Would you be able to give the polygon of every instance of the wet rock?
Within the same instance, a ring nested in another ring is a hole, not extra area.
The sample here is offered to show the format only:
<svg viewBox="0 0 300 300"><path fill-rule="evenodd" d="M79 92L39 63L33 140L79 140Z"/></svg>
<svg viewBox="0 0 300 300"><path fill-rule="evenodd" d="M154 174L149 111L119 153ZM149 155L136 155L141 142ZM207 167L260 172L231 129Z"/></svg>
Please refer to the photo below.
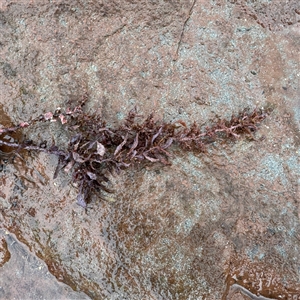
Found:
<svg viewBox="0 0 300 300"><path fill-rule="evenodd" d="M0 247L0 254L1 254L3 263L1 264L0 273L1 280L0 297L4 299L21 299L19 298L33 299L91 299L83 293L79 293L72 291L72 289L63 283L59 283L54 276L50 274L45 263L32 254L28 248L17 240L13 235L1 229L0 234L3 247Z"/></svg>
<svg viewBox="0 0 300 300"><path fill-rule="evenodd" d="M56 179L52 179L57 162L56 158L42 154L18 158L2 175L1 189L10 205L1 207L1 224L12 232L46 263L50 272L59 280L94 299L224 299L236 284L242 287L234 292L236 297L249 297L242 291L271 298L298 297L300 285L299 168L300 123L298 54L299 50L298 1L245 2L237 1L105 1L31 1L19 0L0 4L0 55L11 68L0 74L0 105L14 124L76 102L87 92L91 96L85 110L102 115L110 124L120 122L135 105L146 115L153 111L167 122L179 118L188 125L194 120L206 127L218 117L228 117L246 107L271 107L273 111L252 140L240 140L229 144L213 143L205 155L175 152L172 166L138 167L115 176L113 201L104 201L94 196L92 208L84 209L76 205L77 189L70 184L71 177L63 173ZM54 138L62 148L69 137L57 123L24 130L27 139L46 140L50 146Z"/></svg>

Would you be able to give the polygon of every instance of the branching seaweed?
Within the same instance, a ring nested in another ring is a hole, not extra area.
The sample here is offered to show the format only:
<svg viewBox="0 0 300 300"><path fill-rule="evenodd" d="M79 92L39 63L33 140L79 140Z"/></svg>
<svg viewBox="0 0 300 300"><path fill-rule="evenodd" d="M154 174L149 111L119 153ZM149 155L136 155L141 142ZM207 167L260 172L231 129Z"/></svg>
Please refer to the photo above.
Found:
<svg viewBox="0 0 300 300"><path fill-rule="evenodd" d="M62 169L67 173L72 172L72 180L78 187L77 203L85 208L92 193L102 192L113 193L109 186L108 173L118 173L122 170L138 163L159 163L169 166L171 154L170 150L173 145L184 150L201 152L205 152L207 145L219 139L237 139L244 134L251 136L258 128L258 124L268 115L261 110L256 109L252 112L246 110L228 120L220 119L213 125L202 130L195 122L189 127L181 120L170 123L155 120L152 113L143 122L137 112L136 108L130 111L122 125L111 129L98 115L87 115L83 110L85 99L79 105L72 109L61 110L57 109L54 113L48 112L30 121L21 123L15 127L7 128L0 128L0 146L5 146L17 149L24 149L30 151L38 151L56 155L59 159L54 175L54 179ZM21 143L16 142L12 143L1 139L2 134L21 130L38 122L50 122L59 121L66 129L71 137L66 150L60 149L54 145L47 147L46 142L36 143L29 141Z"/></svg>

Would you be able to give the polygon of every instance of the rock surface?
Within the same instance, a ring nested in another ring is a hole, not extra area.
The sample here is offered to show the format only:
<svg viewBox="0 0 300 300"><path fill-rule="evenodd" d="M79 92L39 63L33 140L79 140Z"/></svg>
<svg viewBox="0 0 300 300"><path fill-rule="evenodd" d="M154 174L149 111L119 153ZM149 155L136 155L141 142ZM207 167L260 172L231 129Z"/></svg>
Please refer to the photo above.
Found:
<svg viewBox="0 0 300 300"><path fill-rule="evenodd" d="M91 299L83 293L74 292L70 287L57 281L57 280L53 275L49 273L48 269L45 263L38 259L35 255L31 254L28 248L17 240L12 234L0 230L1 246L1 253L4 253L4 263L0 270L0 299L55 299L59 300L72 299L76 300Z"/></svg>
<svg viewBox="0 0 300 300"><path fill-rule="evenodd" d="M50 272L60 281L94 299L252 299L256 295L277 299L293 299L300 296L300 180L300 92L299 87L300 1L185 0L181 1L112 0L108 1L58 0L1 0L0 5L0 124L6 125L23 121L79 100L85 92L89 93L88 112L100 114L110 124L119 123L135 105L146 115L154 111L157 117L169 121L180 119L189 124L194 120L208 126L217 116L228 117L246 107L267 107L273 110L252 141L243 138L232 144L215 143L206 154L176 153L170 167L156 166L129 170L114 178L116 191L113 202L93 198L93 208L86 211L76 205L76 187L71 186L69 174L61 174L56 180L52 179L57 160L44 154L21 154L10 163L2 156L0 183L1 226L12 233L46 263ZM55 140L63 147L67 141L66 134L58 124L40 125L26 130L26 137L35 140ZM38 299L23 288L28 299ZM0 251L5 258L5 246ZM3 259L1 275L6 265ZM10 294L3 294L7 300Z"/></svg>

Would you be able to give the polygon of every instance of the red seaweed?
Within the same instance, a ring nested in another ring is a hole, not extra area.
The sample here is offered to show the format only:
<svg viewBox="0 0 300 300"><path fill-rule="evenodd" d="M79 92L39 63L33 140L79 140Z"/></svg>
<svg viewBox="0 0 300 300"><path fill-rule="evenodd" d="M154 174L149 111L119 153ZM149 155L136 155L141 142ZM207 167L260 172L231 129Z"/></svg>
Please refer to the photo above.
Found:
<svg viewBox="0 0 300 300"><path fill-rule="evenodd" d="M54 113L48 112L28 122L23 122L16 126L9 128L0 128L0 145L20 150L39 151L58 156L58 163L53 178L57 177L60 171L72 172L72 180L78 187L77 203L86 209L91 193L97 193L101 196L101 191L109 193L114 192L107 187L108 182L107 171L119 173L123 169L133 166L137 163L160 163L164 165L170 165L171 147L177 146L183 150L201 152L205 152L207 145L219 139L236 139L245 134L253 138L253 134L258 128L258 124L265 119L267 113L258 109L251 111L245 110L229 120L219 119L212 126L201 129L195 122L189 127L181 120L168 123L154 119L154 115L150 114L144 121L140 121L141 117L137 112L136 108L129 112L123 124L115 128L111 128L97 115L88 115L83 110L83 106L86 100L86 96L81 103L73 109L69 108L63 111L59 108ZM4 141L2 137L4 133L14 132L39 122L60 122L68 132L70 139L65 151L54 145L47 147L47 143L43 141L39 143L28 141L19 143Z"/></svg>

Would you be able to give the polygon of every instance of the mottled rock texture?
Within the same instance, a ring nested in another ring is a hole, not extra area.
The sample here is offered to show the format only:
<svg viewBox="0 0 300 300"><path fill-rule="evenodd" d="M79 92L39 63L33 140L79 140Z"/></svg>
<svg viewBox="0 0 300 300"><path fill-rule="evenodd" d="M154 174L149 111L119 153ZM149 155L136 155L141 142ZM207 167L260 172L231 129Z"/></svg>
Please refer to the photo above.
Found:
<svg viewBox="0 0 300 300"><path fill-rule="evenodd" d="M195 120L204 126L209 125L217 116L229 118L233 114L247 107L271 108L272 112L255 136L255 140L241 139L233 143L216 143L210 147L207 154L176 152L170 167L157 166L132 169L112 178L116 191L111 201L101 201L94 196L92 209L87 212L76 204L77 189L70 184L69 174L61 174L56 180L52 179L57 159L44 155L21 154L11 163L2 155L0 186L1 226L13 233L47 264L50 272L59 280L94 299L227 299L261 294L267 297L289 299L300 296L300 180L300 113L299 92L300 1L184 0L180 1L130 0L91 1L0 0L0 122L3 126L24 121L81 99L84 93L89 93L88 112L100 114L110 124L119 123L135 105L145 116L152 112L165 121L180 119L189 124ZM63 147L67 141L66 133L58 123L38 125L23 132L28 139L53 141Z"/></svg>

